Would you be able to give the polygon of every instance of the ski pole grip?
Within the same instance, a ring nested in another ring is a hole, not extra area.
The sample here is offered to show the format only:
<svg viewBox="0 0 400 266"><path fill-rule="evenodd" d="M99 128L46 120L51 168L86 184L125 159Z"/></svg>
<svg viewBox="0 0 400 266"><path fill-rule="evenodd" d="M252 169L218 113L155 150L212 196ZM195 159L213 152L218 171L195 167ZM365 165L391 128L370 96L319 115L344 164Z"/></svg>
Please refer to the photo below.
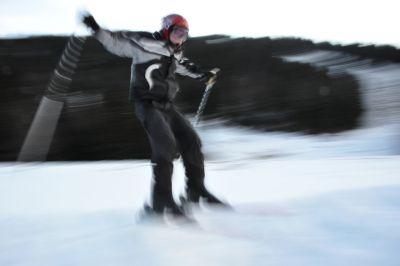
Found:
<svg viewBox="0 0 400 266"><path fill-rule="evenodd" d="M217 75L220 70L219 68L215 68L211 70L210 71L210 72L216 75Z"/></svg>
<svg viewBox="0 0 400 266"><path fill-rule="evenodd" d="M216 82L217 75L220 70L219 68L215 68L209 71L209 72L213 74L214 76L210 78L207 82L207 84L212 84Z"/></svg>

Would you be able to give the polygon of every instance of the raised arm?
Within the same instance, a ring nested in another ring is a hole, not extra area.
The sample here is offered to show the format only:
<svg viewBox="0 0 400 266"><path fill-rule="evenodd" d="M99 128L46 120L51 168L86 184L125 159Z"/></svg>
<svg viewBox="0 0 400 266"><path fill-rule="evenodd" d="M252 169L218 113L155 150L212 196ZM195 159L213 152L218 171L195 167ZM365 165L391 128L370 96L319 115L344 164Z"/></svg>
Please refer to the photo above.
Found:
<svg viewBox="0 0 400 266"><path fill-rule="evenodd" d="M106 50L113 54L123 57L127 57L132 58L139 49L135 44L129 37L129 32L112 32L108 30L100 28L94 35L97 40L103 45Z"/></svg>
<svg viewBox="0 0 400 266"><path fill-rule="evenodd" d="M101 28L92 15L87 14L82 17L82 21L87 27L91 29L94 34L94 36L109 52L122 57L132 57L139 48L132 41L129 36L130 32L112 32L108 30Z"/></svg>

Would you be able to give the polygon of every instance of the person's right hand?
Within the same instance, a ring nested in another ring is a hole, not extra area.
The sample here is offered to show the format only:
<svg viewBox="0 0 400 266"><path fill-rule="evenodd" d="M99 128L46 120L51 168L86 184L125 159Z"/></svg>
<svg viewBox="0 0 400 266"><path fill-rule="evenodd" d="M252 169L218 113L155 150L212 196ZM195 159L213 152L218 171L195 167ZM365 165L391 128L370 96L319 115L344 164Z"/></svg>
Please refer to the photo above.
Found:
<svg viewBox="0 0 400 266"><path fill-rule="evenodd" d="M87 14L83 16L82 19L83 24L84 24L94 32L98 31L100 28L100 27L94 18L91 14Z"/></svg>

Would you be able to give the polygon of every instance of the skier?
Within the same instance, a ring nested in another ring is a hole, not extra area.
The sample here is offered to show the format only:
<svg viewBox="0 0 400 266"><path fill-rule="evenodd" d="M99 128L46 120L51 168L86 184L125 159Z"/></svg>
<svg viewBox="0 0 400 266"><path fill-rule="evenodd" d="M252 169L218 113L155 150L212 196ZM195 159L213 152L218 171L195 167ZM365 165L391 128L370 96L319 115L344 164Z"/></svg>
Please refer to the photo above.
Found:
<svg viewBox="0 0 400 266"><path fill-rule="evenodd" d="M207 80L215 77L216 73L204 70L183 57L183 47L188 37L189 28L187 20L179 14L168 15L162 19L162 27L160 31L154 33L144 32L132 32L128 31L114 32L101 28L92 15L88 14L82 17L83 23L92 30L96 39L110 52L118 56L132 58L130 90L130 101L134 103L136 115L146 131L152 150L151 158L153 174L153 183L151 201L151 205L146 208L159 215L168 212L175 216L186 216L183 208L174 201L172 190L172 183L173 161L178 151L181 155L185 169L186 179L186 201L198 203L200 199L209 203L224 205L224 203L206 189L204 182L204 159L201 149L201 140L190 123L178 110L173 101L179 87L174 73L200 80Z"/></svg>

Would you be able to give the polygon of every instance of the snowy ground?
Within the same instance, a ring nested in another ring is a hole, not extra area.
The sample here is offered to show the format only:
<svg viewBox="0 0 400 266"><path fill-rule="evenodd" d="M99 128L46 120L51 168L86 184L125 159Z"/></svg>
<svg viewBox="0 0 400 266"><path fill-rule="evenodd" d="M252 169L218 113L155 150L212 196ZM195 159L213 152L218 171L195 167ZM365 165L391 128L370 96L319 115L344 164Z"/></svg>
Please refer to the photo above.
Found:
<svg viewBox="0 0 400 266"><path fill-rule="evenodd" d="M199 222L198 226L173 227L162 224L143 224L136 221L137 211L147 199L150 188L150 164L144 161L99 162L88 163L2 164L0 170L0 265L211 265L398 265L400 258L398 251L400 244L400 156L390 155L394 152L383 148L391 146L381 142L364 145L378 133L362 134L358 131L342 136L309 137L291 134L263 134L243 129L209 125L201 129L207 157L207 185L235 206L235 211L225 211L203 208L194 210L194 216ZM183 186L183 170L180 162L176 162L174 190L178 196Z"/></svg>
<svg viewBox="0 0 400 266"><path fill-rule="evenodd" d="M220 121L211 121L199 128L203 141L206 158L207 186L234 206L234 211L215 210L205 207L194 210L193 215L199 223L194 226L167 226L162 223L137 223L137 212L148 198L150 187L150 164L145 161L23 164L9 163L0 164L0 266L108 265L283 265L341 265L399 265L400 261L400 143L397 104L390 104L388 117L382 116L381 109L372 109L367 113L365 127L344 133L313 136L284 133L261 133L247 129L224 126ZM374 85L384 86L392 91L400 84L387 77L398 77L391 74L378 82L370 75L383 73L375 70L367 75L362 69L356 71L365 87L375 94ZM184 175L181 163L176 161L174 180L174 192L177 197L184 186ZM369 101L380 99L367 92L364 97Z"/></svg>

